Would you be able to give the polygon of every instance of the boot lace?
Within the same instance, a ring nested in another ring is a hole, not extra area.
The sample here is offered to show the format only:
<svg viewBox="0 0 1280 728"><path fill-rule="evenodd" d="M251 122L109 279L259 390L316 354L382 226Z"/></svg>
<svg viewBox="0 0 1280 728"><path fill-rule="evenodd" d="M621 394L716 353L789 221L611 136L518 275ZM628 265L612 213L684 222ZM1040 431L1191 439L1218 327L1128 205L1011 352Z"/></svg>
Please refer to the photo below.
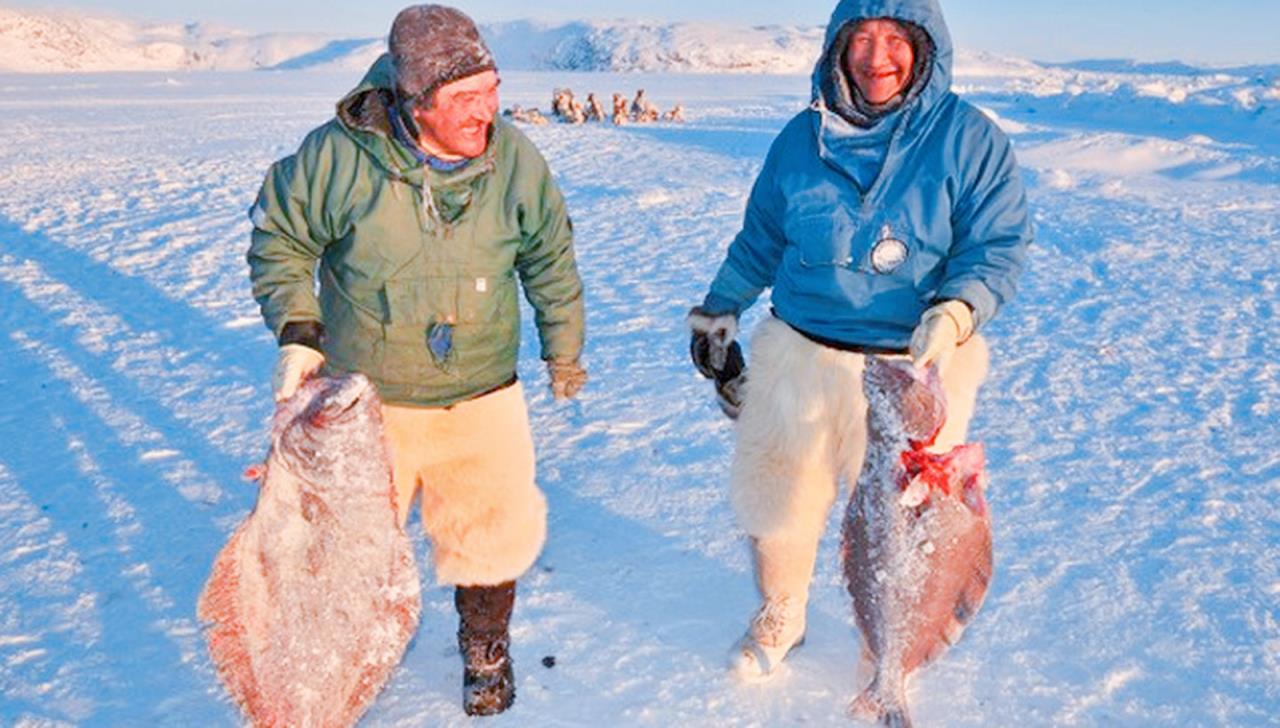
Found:
<svg viewBox="0 0 1280 728"><path fill-rule="evenodd" d="M795 636L788 633L795 631L798 619L797 600L786 596L766 599L752 621L750 630L752 638L760 645L770 647L781 647L784 641L790 641Z"/></svg>

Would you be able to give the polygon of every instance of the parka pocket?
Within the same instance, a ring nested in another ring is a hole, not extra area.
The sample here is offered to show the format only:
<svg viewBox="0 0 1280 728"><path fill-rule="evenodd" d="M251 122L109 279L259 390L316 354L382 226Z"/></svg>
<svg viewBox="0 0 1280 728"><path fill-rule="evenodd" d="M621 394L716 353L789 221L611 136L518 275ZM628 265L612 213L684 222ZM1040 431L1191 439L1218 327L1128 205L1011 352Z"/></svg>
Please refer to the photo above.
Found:
<svg viewBox="0 0 1280 728"><path fill-rule="evenodd" d="M513 271L508 271L491 276L479 276L459 278L457 284L458 320L464 324L487 324L518 315L516 297L516 285Z"/></svg>
<svg viewBox="0 0 1280 728"><path fill-rule="evenodd" d="M437 277L424 280L388 281L384 288L387 317L383 327L386 351L383 376L391 381L412 381L431 374L431 364L436 370L451 371L453 362L452 329L458 322L456 281L450 277Z"/></svg>
<svg viewBox="0 0 1280 728"><path fill-rule="evenodd" d="M454 281L450 278L436 277L424 280L389 281L384 285L388 326L398 327L421 326L440 320L456 319L456 299Z"/></svg>
<svg viewBox="0 0 1280 728"><path fill-rule="evenodd" d="M843 211L834 211L824 214L809 214L788 219L784 225L787 238L798 249L798 259L801 265L807 267L847 267L853 262L852 245L856 227Z"/></svg>

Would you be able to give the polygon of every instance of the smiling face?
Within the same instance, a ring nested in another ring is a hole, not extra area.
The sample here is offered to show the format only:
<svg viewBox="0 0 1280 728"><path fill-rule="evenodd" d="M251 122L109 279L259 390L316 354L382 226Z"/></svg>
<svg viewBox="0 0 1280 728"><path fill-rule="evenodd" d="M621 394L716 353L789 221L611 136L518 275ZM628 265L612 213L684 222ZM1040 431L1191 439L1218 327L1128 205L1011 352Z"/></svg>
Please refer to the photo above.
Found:
<svg viewBox="0 0 1280 728"><path fill-rule="evenodd" d="M419 142L424 151L440 159L450 161L481 156L487 147L490 127L498 110L498 95L499 77L495 71L485 71L444 85L434 92L433 102L428 109L420 105L413 109L413 117L420 131Z"/></svg>
<svg viewBox="0 0 1280 728"><path fill-rule="evenodd" d="M914 50L907 31L897 22L887 19L864 20L858 25L850 39L845 56L846 70L850 78L867 101L877 105L887 103L904 90L910 84L915 55Z"/></svg>

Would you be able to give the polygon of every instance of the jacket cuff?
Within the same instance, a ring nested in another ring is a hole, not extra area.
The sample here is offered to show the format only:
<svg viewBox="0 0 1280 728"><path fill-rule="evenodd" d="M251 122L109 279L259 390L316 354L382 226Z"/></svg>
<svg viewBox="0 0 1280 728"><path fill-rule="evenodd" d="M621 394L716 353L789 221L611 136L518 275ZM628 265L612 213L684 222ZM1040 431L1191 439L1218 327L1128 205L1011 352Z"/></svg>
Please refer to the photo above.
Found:
<svg viewBox="0 0 1280 728"><path fill-rule="evenodd" d="M945 284L938 293L936 301L944 301L950 299L958 300L968 305L973 314L974 331L978 330L995 315L999 302L986 285L975 279L965 279Z"/></svg>
<svg viewBox="0 0 1280 728"><path fill-rule="evenodd" d="M736 317L739 312L737 304L731 300L715 292L712 292L707 294L700 308L706 314L711 316L724 315L732 315Z"/></svg>
<svg viewBox="0 0 1280 728"><path fill-rule="evenodd" d="M318 321L294 321L285 324L281 331L278 340L279 345L298 344L305 346L319 352L323 352L322 344L324 337L324 326Z"/></svg>

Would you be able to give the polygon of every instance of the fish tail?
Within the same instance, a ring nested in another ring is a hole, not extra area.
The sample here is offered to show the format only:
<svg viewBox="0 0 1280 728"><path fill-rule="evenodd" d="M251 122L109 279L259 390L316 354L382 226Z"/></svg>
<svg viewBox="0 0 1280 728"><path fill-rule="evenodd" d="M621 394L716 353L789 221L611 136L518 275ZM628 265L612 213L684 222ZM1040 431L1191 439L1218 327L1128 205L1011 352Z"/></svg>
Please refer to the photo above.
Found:
<svg viewBox="0 0 1280 728"><path fill-rule="evenodd" d="M907 709L904 689L900 687L891 695L887 695L882 691L880 681L877 679L850 704L849 713L856 719L868 722L874 722L886 728L911 728L912 724Z"/></svg>
<svg viewBox="0 0 1280 728"><path fill-rule="evenodd" d="M912 728L912 724L905 707L900 707L891 710L883 714L880 719L881 725L887 728Z"/></svg>

